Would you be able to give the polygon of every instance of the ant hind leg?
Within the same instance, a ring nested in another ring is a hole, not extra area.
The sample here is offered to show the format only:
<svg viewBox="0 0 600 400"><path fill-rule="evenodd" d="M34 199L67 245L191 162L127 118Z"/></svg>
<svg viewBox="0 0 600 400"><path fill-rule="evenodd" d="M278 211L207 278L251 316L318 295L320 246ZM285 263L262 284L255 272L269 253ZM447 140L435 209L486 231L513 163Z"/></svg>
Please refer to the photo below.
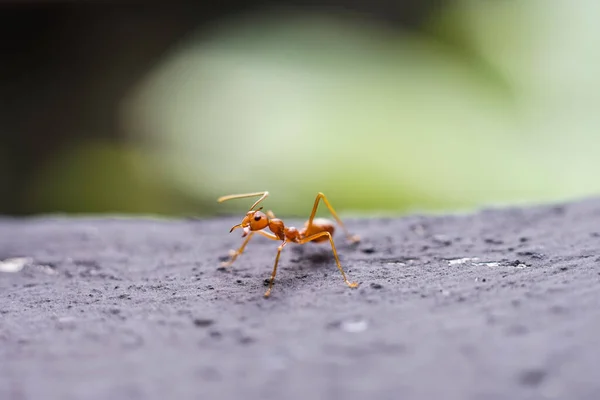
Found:
<svg viewBox="0 0 600 400"><path fill-rule="evenodd" d="M338 268L341 273L345 283L351 288L355 288L359 286L357 282L350 282L347 278L339 260L339 258L334 244L333 239L330 233L325 231L326 232L321 232L307 237L303 239L297 243L302 244L312 241L321 237L325 236L329 239L336 262Z"/></svg>
<svg viewBox="0 0 600 400"><path fill-rule="evenodd" d="M335 219L344 231L348 240L352 243L356 243L360 241L360 236L351 234L345 226L329 202L325 195L321 192L319 192L315 200L313 208L307 223L307 227L310 232L310 227L311 227L317 211L320 199L321 201L322 199L326 206Z"/></svg>

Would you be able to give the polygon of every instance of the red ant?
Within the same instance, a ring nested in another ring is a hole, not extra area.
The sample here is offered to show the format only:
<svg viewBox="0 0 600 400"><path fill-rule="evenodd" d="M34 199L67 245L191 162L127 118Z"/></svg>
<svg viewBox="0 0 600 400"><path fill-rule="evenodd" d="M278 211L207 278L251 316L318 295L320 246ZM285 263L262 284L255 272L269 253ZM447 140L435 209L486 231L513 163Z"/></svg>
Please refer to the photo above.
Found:
<svg viewBox="0 0 600 400"><path fill-rule="evenodd" d="M253 209L269 195L268 191L260 192L222 196L216 201L221 202L233 199L261 196L250 208L241 223L232 227L229 233L238 228L243 228L242 237L246 237L239 250L230 250L230 260L222 263L223 267L230 266L243 251L254 233L258 233L272 240L282 241L278 249L268 288L264 295L269 298L276 274L281 251L290 242L301 244L312 242L319 243L329 240L338 267L346 284L351 288L356 288L358 283L348 281L339 260L332 236L335 229L332 221L322 218L314 218L320 201L322 200L338 223L345 232L349 241L354 243L360 240L358 236L350 234L336 213L323 193L318 193L310 216L304 227L299 230L294 227L286 227L281 219L277 219L272 211L262 212L262 206L256 210ZM267 227L271 232L266 231Z"/></svg>

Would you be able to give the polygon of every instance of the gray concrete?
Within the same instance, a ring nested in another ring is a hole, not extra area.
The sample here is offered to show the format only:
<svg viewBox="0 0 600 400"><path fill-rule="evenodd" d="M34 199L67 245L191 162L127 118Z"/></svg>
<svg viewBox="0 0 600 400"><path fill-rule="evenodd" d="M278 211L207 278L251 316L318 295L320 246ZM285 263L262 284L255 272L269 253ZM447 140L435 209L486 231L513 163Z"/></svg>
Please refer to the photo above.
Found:
<svg viewBox="0 0 600 400"><path fill-rule="evenodd" d="M240 218L176 221L141 219L86 219L48 218L0 220L0 258L31 257L30 262L19 272L0 272L0 399L532 399L536 398L597 399L600 395L600 200L590 200L568 205L487 211L465 216L410 217L393 219L352 220L347 223L364 241L356 246L349 245L336 233L338 248L349 277L362 283L358 290L345 287L325 244L286 247L272 297L264 300L264 280L269 276L278 244L258 236L230 271L218 271L220 258L241 242L239 231L227 233Z"/></svg>

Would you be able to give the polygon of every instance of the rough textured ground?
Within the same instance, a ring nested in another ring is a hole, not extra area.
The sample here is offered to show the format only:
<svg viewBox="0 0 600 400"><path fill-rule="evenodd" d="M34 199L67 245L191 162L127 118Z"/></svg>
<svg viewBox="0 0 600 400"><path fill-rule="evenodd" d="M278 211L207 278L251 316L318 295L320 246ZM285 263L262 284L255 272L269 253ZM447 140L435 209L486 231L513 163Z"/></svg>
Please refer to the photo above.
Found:
<svg viewBox="0 0 600 400"><path fill-rule="evenodd" d="M489 211L463 216L408 217L395 219L351 220L347 224L364 239L357 247L344 243L343 235L336 235L341 258L350 278L362 284L357 290L346 288L325 245L287 246L271 299L262 298L278 244L257 236L230 272L217 270L221 257L241 242L239 231L227 233L239 218L178 221L122 219L73 219L49 218L0 220L0 259L29 256L33 260L18 273L0 272L0 399L369 399L529 399L540 398L597 399L600 387L600 201L592 200L568 205Z"/></svg>

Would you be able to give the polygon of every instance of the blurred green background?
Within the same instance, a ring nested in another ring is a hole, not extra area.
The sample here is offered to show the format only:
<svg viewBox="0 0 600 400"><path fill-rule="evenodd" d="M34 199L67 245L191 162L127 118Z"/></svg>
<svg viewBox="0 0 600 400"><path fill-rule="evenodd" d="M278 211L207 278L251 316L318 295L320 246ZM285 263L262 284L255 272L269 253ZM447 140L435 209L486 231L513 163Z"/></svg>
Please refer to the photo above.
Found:
<svg viewBox="0 0 600 400"><path fill-rule="evenodd" d="M319 3L230 1L218 5L199 2L31 2L0 5L0 188L0 214L23 215L41 213L132 213L199 216L245 210L250 201L217 204L215 198L225 194L265 190L272 192L267 207L282 215L307 216L317 191L324 191L337 209L343 213L396 214L417 211L460 210L492 205L552 202L596 195L600 190L600 137L597 133L600 121L600 3L594 0L446 1L331 0Z"/></svg>

